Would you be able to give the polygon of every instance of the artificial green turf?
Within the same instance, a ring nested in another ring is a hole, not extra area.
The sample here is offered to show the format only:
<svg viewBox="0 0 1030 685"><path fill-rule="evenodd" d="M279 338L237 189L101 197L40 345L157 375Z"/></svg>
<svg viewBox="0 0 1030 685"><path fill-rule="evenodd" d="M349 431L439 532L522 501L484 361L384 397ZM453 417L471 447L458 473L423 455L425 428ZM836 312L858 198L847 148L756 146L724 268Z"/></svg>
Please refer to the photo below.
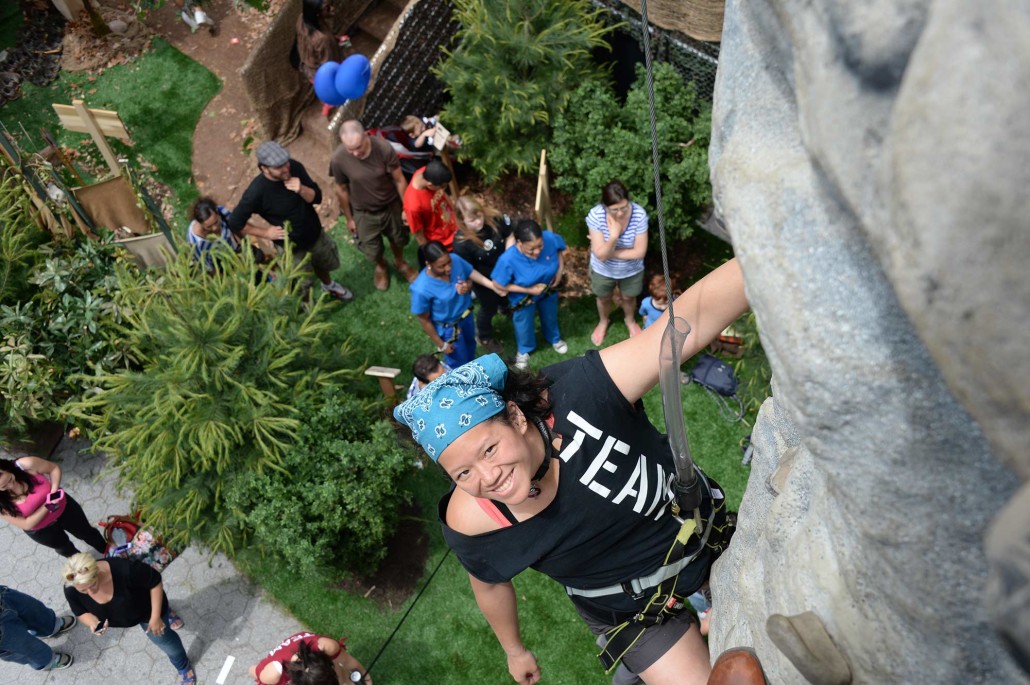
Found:
<svg viewBox="0 0 1030 685"><path fill-rule="evenodd" d="M465 572L450 555L373 670L376 681L403 685L433 682L510 683L504 655L475 604ZM377 292L372 285L372 266L342 237L345 231L339 224L331 233L339 239L342 264L333 276L356 292L356 300L338 307L332 315L340 341L347 338L369 364L402 368L398 382L410 382L410 364L417 354L433 351L433 347L411 313L407 285L393 273L389 291ZM249 569L254 578L306 625L321 633L349 636L348 647L367 666L409 606L390 608L331 587L323 579L298 577L250 554ZM530 569L516 578L523 638L542 666L544 683L578 685L601 685L610 682L597 663L593 638L575 612L560 585ZM741 466L739 442L749 429L743 424L730 424L720 418L714 401L701 388L682 386L686 421L694 457L727 491L732 509L738 508L750 468ZM448 485L433 466L409 474L430 546L426 578L446 551L436 520L435 504ZM559 323L572 356L593 348L588 338L597 320L594 299L562 300ZM496 339L504 341L508 356L515 351L510 321L499 316L495 320ZM648 414L661 428L664 424L658 389L644 397ZM531 358L531 367L538 368L562 359L544 343ZM626 338L625 326L614 322L605 341L610 344ZM414 263L414 245L407 249L409 263ZM375 392L375 380L368 378L369 389Z"/></svg>
<svg viewBox="0 0 1030 685"><path fill-rule="evenodd" d="M22 97L0 108L0 122L20 139L24 152L36 152L45 145L39 132L40 126L49 129L61 145L73 147L94 160L103 160L88 135L66 132L59 124L52 103L71 104L72 98L82 98L90 108L115 110L120 116L132 138L132 147L110 138L115 154L128 156L144 176L149 175L171 188L173 205L180 216L198 196L192 178L192 142L194 130L203 109L221 88L221 81L204 67L161 39L154 39L152 49L130 64L111 67L97 77L84 72L62 72L58 80L43 89L27 83L22 85Z"/></svg>
<svg viewBox="0 0 1030 685"><path fill-rule="evenodd" d="M18 33L24 21L24 17L19 0L0 0L0 52L4 49L16 46Z"/></svg>

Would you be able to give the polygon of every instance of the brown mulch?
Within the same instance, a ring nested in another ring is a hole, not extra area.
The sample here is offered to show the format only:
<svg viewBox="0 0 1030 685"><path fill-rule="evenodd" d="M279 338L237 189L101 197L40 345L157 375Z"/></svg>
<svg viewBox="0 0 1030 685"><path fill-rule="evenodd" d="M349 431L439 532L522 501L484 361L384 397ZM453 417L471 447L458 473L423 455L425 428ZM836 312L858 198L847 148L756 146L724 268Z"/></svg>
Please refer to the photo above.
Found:
<svg viewBox="0 0 1030 685"><path fill-rule="evenodd" d="M104 36L96 36L85 12L81 14L79 20L69 24L64 35L61 66L63 70L99 73L109 67L130 62L148 49L155 34L144 22L139 20L133 10L120 0L93 0L94 5L108 25L118 29Z"/></svg>
<svg viewBox="0 0 1030 685"><path fill-rule="evenodd" d="M410 598L423 574L428 556L429 542L426 525L417 506L413 505L401 510L401 519L395 534L387 544L388 553L377 573L367 577L352 577L340 583L339 587L348 592L374 600L382 607L394 610Z"/></svg>

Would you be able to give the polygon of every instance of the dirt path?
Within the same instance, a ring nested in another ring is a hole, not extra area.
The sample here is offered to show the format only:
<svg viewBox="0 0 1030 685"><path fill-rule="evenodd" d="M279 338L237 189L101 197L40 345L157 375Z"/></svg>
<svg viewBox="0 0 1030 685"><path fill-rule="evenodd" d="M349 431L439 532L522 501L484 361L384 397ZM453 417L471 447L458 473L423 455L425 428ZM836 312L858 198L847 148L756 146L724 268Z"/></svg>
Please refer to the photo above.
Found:
<svg viewBox="0 0 1030 685"><path fill-rule="evenodd" d="M224 86L203 111L195 131L192 166L195 183L201 192L230 207L234 206L257 171L255 162L250 153L244 151L244 142L250 135L254 137L253 150L262 140L262 134L243 87L240 72L253 46L274 15L270 11L266 14L247 9L236 11L231 0L212 0L204 5L218 26L217 35L212 36L206 31L192 32L180 18L178 8L170 1L149 16L147 23L154 31L181 51L207 68L222 80ZM327 175L328 161L327 134L307 133L307 129L320 125L320 106L315 104L304 117L306 132L288 146L292 156L303 163L322 190L325 199L319 210L324 223L334 223L337 213L331 184Z"/></svg>

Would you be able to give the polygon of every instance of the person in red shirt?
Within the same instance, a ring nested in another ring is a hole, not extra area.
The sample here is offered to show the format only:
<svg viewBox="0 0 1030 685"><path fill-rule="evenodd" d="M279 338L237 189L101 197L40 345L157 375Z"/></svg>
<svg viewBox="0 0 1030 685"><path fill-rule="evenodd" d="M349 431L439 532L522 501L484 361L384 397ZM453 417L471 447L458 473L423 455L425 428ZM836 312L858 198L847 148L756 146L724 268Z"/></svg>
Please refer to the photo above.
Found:
<svg viewBox="0 0 1030 685"><path fill-rule="evenodd" d="M452 177L451 173L441 161L434 159L426 166L415 172L404 195L403 208L410 229L419 245L435 240L443 244L448 251L452 250L453 241L458 228L455 212L452 204L444 189Z"/></svg>
<svg viewBox="0 0 1030 685"><path fill-rule="evenodd" d="M372 678L360 662L347 652L342 639L338 640L308 632L302 632L285 639L255 666L248 670L260 685L340 685L350 683L361 683L365 685L372 685Z"/></svg>

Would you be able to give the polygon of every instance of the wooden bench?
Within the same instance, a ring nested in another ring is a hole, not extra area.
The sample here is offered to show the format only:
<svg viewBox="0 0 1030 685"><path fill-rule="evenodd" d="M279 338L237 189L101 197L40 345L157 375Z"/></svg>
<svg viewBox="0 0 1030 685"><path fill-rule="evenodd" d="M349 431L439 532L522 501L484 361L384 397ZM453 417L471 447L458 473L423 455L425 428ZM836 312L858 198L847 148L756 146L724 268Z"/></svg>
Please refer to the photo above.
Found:
<svg viewBox="0 0 1030 685"><path fill-rule="evenodd" d="M377 378L381 389L385 397L393 402L397 402L397 387L394 380L400 373L400 369L396 368L379 366L371 366L364 371L365 375Z"/></svg>

